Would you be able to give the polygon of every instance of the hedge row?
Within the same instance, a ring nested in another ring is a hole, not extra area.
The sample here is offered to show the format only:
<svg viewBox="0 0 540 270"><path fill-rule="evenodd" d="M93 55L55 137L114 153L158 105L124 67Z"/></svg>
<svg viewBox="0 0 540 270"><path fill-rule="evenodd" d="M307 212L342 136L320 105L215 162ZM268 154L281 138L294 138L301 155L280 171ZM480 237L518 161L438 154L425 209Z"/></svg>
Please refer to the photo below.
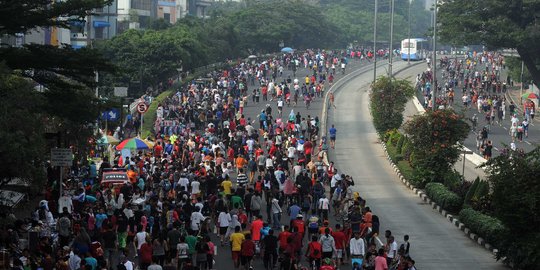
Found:
<svg viewBox="0 0 540 270"><path fill-rule="evenodd" d="M463 199L455 193L449 190L441 183L428 183L425 187L426 194L434 201L440 206L444 209L450 212L455 213L459 212L461 208L463 203Z"/></svg>
<svg viewBox="0 0 540 270"><path fill-rule="evenodd" d="M505 229L500 220L482 213L471 208L463 208L459 213L459 220L475 233L480 236L485 240L492 245L497 246L498 241L497 237Z"/></svg>

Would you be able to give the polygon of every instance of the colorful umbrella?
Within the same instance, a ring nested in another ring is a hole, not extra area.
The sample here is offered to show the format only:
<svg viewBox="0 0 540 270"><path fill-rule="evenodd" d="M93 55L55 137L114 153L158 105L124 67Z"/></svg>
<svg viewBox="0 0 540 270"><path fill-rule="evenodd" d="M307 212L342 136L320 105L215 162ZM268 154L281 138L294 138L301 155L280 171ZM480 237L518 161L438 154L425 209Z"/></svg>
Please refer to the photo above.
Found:
<svg viewBox="0 0 540 270"><path fill-rule="evenodd" d="M539 98L537 94L530 92L531 93L526 93L522 95L522 99L537 99Z"/></svg>
<svg viewBox="0 0 540 270"><path fill-rule="evenodd" d="M154 144L154 142L147 139L144 139L143 142L147 144L150 148L153 148Z"/></svg>
<svg viewBox="0 0 540 270"><path fill-rule="evenodd" d="M115 145L119 143L120 141L114 137L109 135L104 135L104 136L99 139L98 139L96 143L102 145L110 144L111 145Z"/></svg>
<svg viewBox="0 0 540 270"><path fill-rule="evenodd" d="M281 49L281 52L287 53L291 53L295 50L289 47L285 47Z"/></svg>
<svg viewBox="0 0 540 270"><path fill-rule="evenodd" d="M129 149L135 149L139 150L144 149L149 149L150 147L148 144L141 139L139 138L131 138L123 141L117 146L116 145L116 150Z"/></svg>

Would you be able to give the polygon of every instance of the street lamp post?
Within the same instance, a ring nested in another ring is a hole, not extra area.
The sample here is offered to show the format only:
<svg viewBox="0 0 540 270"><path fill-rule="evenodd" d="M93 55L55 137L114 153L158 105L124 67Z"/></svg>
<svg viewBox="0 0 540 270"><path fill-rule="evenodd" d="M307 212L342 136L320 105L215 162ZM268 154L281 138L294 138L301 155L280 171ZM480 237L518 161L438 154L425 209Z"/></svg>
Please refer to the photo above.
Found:
<svg viewBox="0 0 540 270"><path fill-rule="evenodd" d="M520 97L524 96L523 95L524 87L523 75L524 71L524 63L525 62L521 61L521 74L520 79L521 83L520 90ZM523 98L520 98L520 104L523 104Z"/></svg>
<svg viewBox="0 0 540 270"><path fill-rule="evenodd" d="M175 70L179 71L178 72L178 83L181 84L182 82L182 78L181 73L182 75L183 67L181 66Z"/></svg>
<svg viewBox="0 0 540 270"><path fill-rule="evenodd" d="M394 0L391 0L391 14L390 31L390 35L389 54L389 61L388 76L391 77L392 77L393 53L393 35L394 15Z"/></svg>
<svg viewBox="0 0 540 270"><path fill-rule="evenodd" d="M375 83L377 74L376 69L377 71L377 57L376 44L377 28L377 24L378 4L378 0L375 0L374 17L374 23L373 42L373 61L373 83Z"/></svg>
<svg viewBox="0 0 540 270"><path fill-rule="evenodd" d="M411 0L409 0L408 11L408 57L407 62L409 66L410 64L410 46L411 28ZM418 55L418 50L417 53Z"/></svg>
<svg viewBox="0 0 540 270"><path fill-rule="evenodd" d="M433 55L432 68L433 74L432 99L432 110L436 110L436 105L437 83L437 76L436 74L437 70L436 66L437 62L436 53L437 53L436 48L436 42L437 34L436 36L437 28L437 0L435 0L434 4L433 21Z"/></svg>

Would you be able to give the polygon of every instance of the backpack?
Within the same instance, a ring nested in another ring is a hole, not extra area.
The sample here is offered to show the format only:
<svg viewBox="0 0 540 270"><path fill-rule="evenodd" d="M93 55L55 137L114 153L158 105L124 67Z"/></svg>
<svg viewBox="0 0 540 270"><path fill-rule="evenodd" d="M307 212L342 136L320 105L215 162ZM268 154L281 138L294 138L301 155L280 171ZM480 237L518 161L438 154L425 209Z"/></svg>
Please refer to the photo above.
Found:
<svg viewBox="0 0 540 270"><path fill-rule="evenodd" d="M163 183L163 188L165 192L168 192L171 188L171 184L169 180L165 179Z"/></svg>

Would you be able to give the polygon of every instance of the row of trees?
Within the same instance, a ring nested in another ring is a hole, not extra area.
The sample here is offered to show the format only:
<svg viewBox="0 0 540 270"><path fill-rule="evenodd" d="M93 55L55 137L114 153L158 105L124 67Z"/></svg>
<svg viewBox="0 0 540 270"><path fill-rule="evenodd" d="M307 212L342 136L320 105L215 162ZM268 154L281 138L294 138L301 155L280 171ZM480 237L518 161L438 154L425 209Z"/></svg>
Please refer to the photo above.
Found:
<svg viewBox="0 0 540 270"><path fill-rule="evenodd" d="M181 65L186 71L211 63L222 61L227 58L245 57L251 54L260 54L278 52L281 41L285 45L296 49L317 48L343 48L352 43L371 45L373 30L373 1L333 1L317 3L306 1L292 1L277 0L258 2L230 2L216 3L209 11L210 17L203 19L188 17L182 19L173 26L163 21L156 21L150 24L152 28L145 30L130 30L110 40L99 42L96 46L105 56L119 66L122 73L115 77L104 80L104 85L127 85L131 82L142 79L144 87L155 86L166 79L178 75L177 70ZM411 7L411 27L413 36L424 36L429 23L429 13L422 8L424 1L414 0ZM394 32L394 40L405 38L407 34L408 5L401 1L396 1L394 24L399 27ZM381 40L389 40L390 18L389 1L380 1L378 35Z"/></svg>
<svg viewBox="0 0 540 270"><path fill-rule="evenodd" d="M95 97L93 88L95 87L94 70L114 72L115 68L96 51L89 49L75 50L69 47L60 47L31 44L16 48L3 43L0 47L0 107L2 111L0 118L0 158L2 164L0 168L0 187L14 178L18 178L35 183L42 183L45 178L45 167L48 157L47 146L73 146L76 152L91 133L91 124L97 118L100 106L108 106ZM36 0L20 0L16 1L1 1L0 6L0 35L13 35L17 33L26 33L34 29L50 27L69 27L69 21L82 21L89 10L109 4L111 0L80 0L62 1ZM61 20L57 18L72 18L69 20Z"/></svg>
<svg viewBox="0 0 540 270"><path fill-rule="evenodd" d="M476 1L464 0L446 0L440 7L439 17L440 29L440 36L442 41L455 45L482 44L491 49L512 48L516 49L534 81L540 83L540 51L536 45L540 40L540 26L538 22L538 14L540 10L540 2L523 0L508 1L504 0L480 0Z"/></svg>

